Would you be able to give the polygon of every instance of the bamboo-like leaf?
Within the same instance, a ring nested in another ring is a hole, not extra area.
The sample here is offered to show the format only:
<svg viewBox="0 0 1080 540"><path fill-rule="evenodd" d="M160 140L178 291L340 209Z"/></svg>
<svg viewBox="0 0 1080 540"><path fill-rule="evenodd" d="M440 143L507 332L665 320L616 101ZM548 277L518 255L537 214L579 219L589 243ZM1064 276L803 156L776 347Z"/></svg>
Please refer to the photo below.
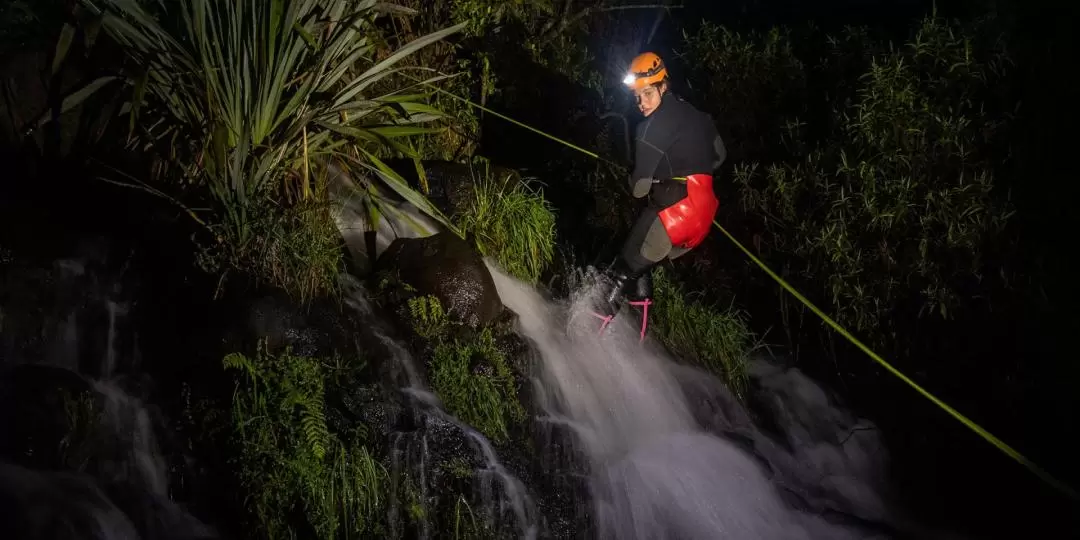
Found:
<svg viewBox="0 0 1080 540"><path fill-rule="evenodd" d="M116 76L103 76L95 80L64 98L61 103L59 111L55 111L57 115L61 115L85 102L88 98L105 86L112 82L122 79ZM54 110L48 110L39 117L35 124L38 127L45 126L52 118Z"/></svg>
<svg viewBox="0 0 1080 540"><path fill-rule="evenodd" d="M373 198L369 196L370 197L364 197L363 202L367 215L368 225L372 231L377 231L381 220L381 213L378 205Z"/></svg>
<svg viewBox="0 0 1080 540"><path fill-rule="evenodd" d="M380 126L367 129L372 133L379 136L388 138L405 137L437 133L444 130L440 128L427 128L411 126Z"/></svg>
<svg viewBox="0 0 1080 540"><path fill-rule="evenodd" d="M303 183L302 188L302 195L305 200L309 199L311 195L309 172L310 172L309 157L309 147L306 126L303 130L303 170L302 179Z"/></svg>
<svg viewBox="0 0 1080 540"><path fill-rule="evenodd" d="M59 71L61 66L66 58L75 35L76 29L71 23L65 23L62 29L56 46L54 52L53 62L51 68L51 73L55 76Z"/></svg>
<svg viewBox="0 0 1080 540"><path fill-rule="evenodd" d="M149 72L143 71L134 81L135 85L130 109L129 136L133 136L135 131L139 113L144 102L146 89L149 76Z"/></svg>
<svg viewBox="0 0 1080 540"><path fill-rule="evenodd" d="M413 160L415 170L418 176L421 188L425 195L426 194L430 193L426 171L421 160L418 157Z"/></svg>
<svg viewBox="0 0 1080 540"><path fill-rule="evenodd" d="M359 164L373 171L392 189L400 196L423 212L434 218L442 224L460 236L460 232L452 224L448 218L425 197L411 188L401 176L370 152L360 149L371 164L363 163Z"/></svg>
<svg viewBox="0 0 1080 540"><path fill-rule="evenodd" d="M339 105L344 102L349 100L369 85L379 78L386 76L394 65L406 57L425 47L441 40L465 28L467 23L458 24L416 39L404 46L389 57L383 60L360 75L357 79L357 83L348 89L335 101L335 105Z"/></svg>
<svg viewBox="0 0 1080 540"><path fill-rule="evenodd" d="M382 13L405 15L416 15L420 12L415 9L388 2L377 2L374 7L378 11Z"/></svg>
<svg viewBox="0 0 1080 540"><path fill-rule="evenodd" d="M468 24L463 22L418 38L405 45L389 57L380 62L358 77L360 79L364 79L374 74L388 69L406 57L411 55L422 48L437 42L464 29Z"/></svg>

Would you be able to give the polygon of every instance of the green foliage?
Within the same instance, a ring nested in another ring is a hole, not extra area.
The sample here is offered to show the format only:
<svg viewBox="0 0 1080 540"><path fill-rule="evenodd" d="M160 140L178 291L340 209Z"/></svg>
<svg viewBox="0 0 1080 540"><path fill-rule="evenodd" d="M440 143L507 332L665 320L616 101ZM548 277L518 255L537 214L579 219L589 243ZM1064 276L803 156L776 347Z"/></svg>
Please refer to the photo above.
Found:
<svg viewBox="0 0 1080 540"><path fill-rule="evenodd" d="M407 300L408 322L417 336L424 341L430 354L429 377L433 389L442 401L447 411L463 422L475 428L496 443L507 442L510 424L524 421L526 413L519 400L515 381L507 358L498 347L491 327L475 332L450 319L438 299L433 296L417 296Z"/></svg>
<svg viewBox="0 0 1080 540"><path fill-rule="evenodd" d="M326 202L325 167L332 162L362 184L356 187L377 220L380 190L389 188L439 220L442 214L377 157L390 152L419 157L407 141L412 136L433 131L421 126L441 115L426 103L427 94L415 93L416 82L404 83L375 96L373 86L401 70L396 65L405 57L463 28L452 27L420 37L380 58L375 55L381 32L375 22L380 12L377 2L340 0L275 0L250 4L207 0L183 0L159 18L136 0L104 0L101 14L105 31L124 48L134 67L131 115L133 146L152 149L169 160L157 172L183 186L172 194L150 189L173 200L182 195L209 203L210 210L189 213L209 228L215 242L227 245L210 251L209 258L242 272L270 269L275 275L295 272L298 266L258 260L265 252L280 256L283 250L265 249L266 245L306 249L298 257L324 266L313 274L283 280L298 283L304 292L312 276L335 276L338 261L323 257L330 238L310 242L312 235L332 234L323 217L313 221L287 218L269 226L265 216L303 202L318 207ZM322 281L321 288L333 288L333 281Z"/></svg>
<svg viewBox="0 0 1080 540"><path fill-rule="evenodd" d="M435 348L432 360L431 385L449 412L462 421L472 426L496 443L507 442L510 424L525 421L525 411L518 399L513 377L505 356L497 347L490 329L484 329L474 341L463 343L459 341L439 343Z"/></svg>
<svg viewBox="0 0 1080 540"><path fill-rule="evenodd" d="M460 457L455 457L445 464L445 469L452 477L459 479L468 479L472 477L474 472L473 468L467 461Z"/></svg>
<svg viewBox="0 0 1080 540"><path fill-rule="evenodd" d="M517 177L510 175L504 178L497 178L487 166L482 174L474 174L473 196L456 215L458 227L465 235L474 234L480 251L484 256L494 256L501 267L514 276L525 281L535 283L545 268L553 260L555 237L555 216L552 208L541 193L530 190Z"/></svg>
<svg viewBox="0 0 1080 540"><path fill-rule="evenodd" d="M428 295L408 299L408 306L413 328L420 337L429 340L437 339L445 335L449 319L438 299L433 296Z"/></svg>
<svg viewBox="0 0 1080 540"><path fill-rule="evenodd" d="M489 528L487 522L483 520L478 521L475 514L470 506L464 496L459 496L455 502L453 517L453 538L458 539L467 539L471 540L495 538L496 536Z"/></svg>
<svg viewBox="0 0 1080 540"><path fill-rule="evenodd" d="M1007 274L995 256L1007 248L1006 226L1013 211L1005 197L995 189L994 176L1009 154L1005 143L1013 108L1006 95L1009 58L994 34L927 17L910 42L899 50L875 45L863 30L850 30L845 36L823 40L815 57L813 44L806 46L807 61L795 60L794 44L781 33L744 37L708 25L690 41L692 54L712 82L708 103L729 103L752 110L734 114L725 106L714 110L720 126L731 120L747 129L733 138L743 135L766 141L767 148L744 147L744 160L733 169L743 209L758 222L762 253L821 288L839 322L871 338L875 347L907 347L892 337L914 322L898 314L912 313L940 319L951 319L973 297L985 296L1004 283L993 279ZM767 119L764 126L741 120L742 116ZM746 96L765 88L764 102ZM824 114L809 103L827 102Z"/></svg>
<svg viewBox="0 0 1080 540"><path fill-rule="evenodd" d="M249 205L248 227L252 234L246 243L227 242L222 238L202 246L198 259L199 266L206 272L224 275L231 271L243 271L260 282L282 289L301 301L307 301L320 294L334 289L337 277L344 266L341 256L341 239L325 203L314 201L301 202L295 206L281 207L264 200L263 203Z"/></svg>
<svg viewBox="0 0 1080 540"><path fill-rule="evenodd" d="M62 397L67 428L64 436L60 443L59 454L62 461L69 470L84 472L90 465L101 444L99 438L101 431L101 413L99 402L93 393L86 391L74 393L64 390Z"/></svg>
<svg viewBox="0 0 1080 540"><path fill-rule="evenodd" d="M692 300L690 295L671 279L661 267L654 271L654 294L656 302L650 309L650 320L654 335L677 356L709 371L724 380L737 395L743 395L748 380L746 370L751 352L758 346L743 314L732 308L722 309Z"/></svg>
<svg viewBox="0 0 1080 540"><path fill-rule="evenodd" d="M585 45L597 27L610 20L611 13L635 7L629 1L589 0L570 3L547 0L399 0L401 5L410 8L411 12L395 17L395 27L405 36L416 35L449 25L464 25L460 43L441 43L416 55L411 61L440 73L455 74L452 78L439 83L441 88L455 95L468 98L482 105L512 88L511 94L523 89L531 95L537 89L530 86L531 77L500 77L496 72L498 59L518 58L567 77L570 81L598 91L602 90L603 74L595 66L595 55ZM445 113L449 129L425 136L420 146L425 158L461 161L473 155L480 137L482 113L462 101L436 94L434 104ZM525 67L513 61L517 68Z"/></svg>
<svg viewBox="0 0 1080 540"><path fill-rule="evenodd" d="M317 360L284 353L272 356L261 350L255 359L234 353L223 358L224 368L242 373L245 386L238 384L233 403L234 441L239 452L234 461L239 481L247 496L244 503L254 519L252 537L295 538L299 532L291 517L300 514L318 538L348 537L372 533L384 503L381 490L387 475L362 444L360 433L332 434L326 425L324 394L324 368Z"/></svg>
<svg viewBox="0 0 1080 540"><path fill-rule="evenodd" d="M782 128L788 120L782 116L792 100L799 100L807 83L806 67L794 52L790 32L776 28L764 33L756 31L743 34L706 21L696 32L685 34L686 55L697 68L690 74L701 87L707 89L708 104L715 107L712 111L719 125L724 129L725 145L732 161L748 155L756 159L772 155L772 149L783 136Z"/></svg>
<svg viewBox="0 0 1080 540"><path fill-rule="evenodd" d="M525 420L525 411L519 400L513 375L507 358L498 348L491 327L478 332L468 331L448 318L438 299L432 296L409 298L408 305L409 321L416 334L427 342L430 351L429 372L432 387L448 411L464 423L472 426L496 443L502 443L508 440L510 424Z"/></svg>

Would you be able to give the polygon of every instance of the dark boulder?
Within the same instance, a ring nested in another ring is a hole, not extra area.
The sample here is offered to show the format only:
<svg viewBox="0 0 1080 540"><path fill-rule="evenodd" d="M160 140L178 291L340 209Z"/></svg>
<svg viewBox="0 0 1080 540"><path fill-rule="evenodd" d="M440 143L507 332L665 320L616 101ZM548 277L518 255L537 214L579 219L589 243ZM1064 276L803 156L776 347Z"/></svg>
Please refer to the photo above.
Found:
<svg viewBox="0 0 1080 540"><path fill-rule="evenodd" d="M492 322L502 311L502 305L490 273L478 252L467 242L452 233L440 233L423 238L397 238L379 260L379 268L392 268L397 270L401 279L423 295L432 295L438 299L446 311L463 322L474 327Z"/></svg>

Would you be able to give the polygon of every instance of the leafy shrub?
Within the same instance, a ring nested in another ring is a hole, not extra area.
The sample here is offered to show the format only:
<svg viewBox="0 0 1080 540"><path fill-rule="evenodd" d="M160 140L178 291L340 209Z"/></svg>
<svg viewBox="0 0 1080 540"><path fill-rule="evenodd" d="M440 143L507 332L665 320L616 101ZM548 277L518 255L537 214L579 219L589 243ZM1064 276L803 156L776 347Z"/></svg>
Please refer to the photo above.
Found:
<svg viewBox="0 0 1080 540"><path fill-rule="evenodd" d="M408 305L414 331L421 337L428 340L435 340L445 335L449 323L449 319L437 298L431 295L409 298Z"/></svg>
<svg viewBox="0 0 1080 540"><path fill-rule="evenodd" d="M1006 94L1009 58L993 34L928 16L905 48L892 49L874 44L864 31L854 30L801 51L808 59L798 60L783 33L745 37L707 25L691 41L691 52L706 67L708 80L715 82L734 72L736 82L710 87L708 103L714 104L721 126L729 118L727 104L753 108L744 115L773 118L743 134L764 141L764 148L748 147L742 161L734 164L734 177L743 209L760 235L759 248L768 258L823 290L839 322L871 337L876 347L904 346L895 339L914 319L907 314L944 320L973 305L964 298L985 296L1001 285L992 279L1005 271L995 256L1008 247L1006 229L1013 210L995 186L994 176L1008 156L1004 141L1013 111ZM745 102L748 90L768 87L768 102ZM824 114L810 112L823 101L828 104ZM741 80L750 81L748 89L738 89Z"/></svg>
<svg viewBox="0 0 1080 540"><path fill-rule="evenodd" d="M412 136L433 131L419 126L441 116L425 102L427 95L414 93L416 78L374 95L373 86L399 71L396 64L412 53L463 28L459 25L420 37L382 57L375 55L381 34L375 22L381 12L376 3L329 0L240 3L205 0L183 0L168 11L152 3L133 0L105 0L100 15L105 32L124 49L132 64L134 94L131 115L134 148L154 151L161 157L156 174L179 183L163 190L148 188L179 203L183 198L210 209L188 212L208 228L213 243L225 244L206 253L216 266L256 273L270 271L267 281L296 284L305 295L317 275L320 289L333 289L338 260L322 256L331 239L312 240L312 235L338 235L323 219L273 219L267 216L302 204L327 205L326 172L331 162L362 183L357 192L367 195L372 217L378 215L379 190L389 188L440 220L443 216L376 156L393 152L416 158L420 156L406 141ZM285 251L273 247L301 248L300 259L312 256L308 264L323 267L310 273L291 262L260 261L261 256L282 257ZM305 276L281 278L298 270Z"/></svg>
<svg viewBox="0 0 1080 540"><path fill-rule="evenodd" d="M506 357L497 349L490 329L484 329L473 343L451 342L441 343L436 346L432 360L432 385L449 412L459 419L475 428L496 443L506 442L509 434L508 428L511 423L524 421L525 413L517 397L513 379Z"/></svg>
<svg viewBox="0 0 1080 540"><path fill-rule="evenodd" d="M447 316L438 299L431 295L409 299L408 306L411 327L426 343L430 352L429 360L431 385L448 411L461 421L475 428L496 443L507 442L510 425L525 420L525 411L519 400L514 378L507 358L498 348L491 327L478 332L466 331L462 325L453 323Z"/></svg>
<svg viewBox="0 0 1080 540"><path fill-rule="evenodd" d="M383 503L381 487L387 475L362 443L362 432L331 434L326 422L324 395L324 369L317 359L295 356L287 352L272 356L261 350L255 359L233 353L222 360L225 368L241 372L244 385L238 384L233 401L233 436L238 452L234 460L239 481L246 494L245 503L252 516L252 537L293 538L302 527L310 527L319 538L335 538L341 535L352 536L372 533L379 521ZM300 524L295 521L297 514L304 519Z"/></svg>

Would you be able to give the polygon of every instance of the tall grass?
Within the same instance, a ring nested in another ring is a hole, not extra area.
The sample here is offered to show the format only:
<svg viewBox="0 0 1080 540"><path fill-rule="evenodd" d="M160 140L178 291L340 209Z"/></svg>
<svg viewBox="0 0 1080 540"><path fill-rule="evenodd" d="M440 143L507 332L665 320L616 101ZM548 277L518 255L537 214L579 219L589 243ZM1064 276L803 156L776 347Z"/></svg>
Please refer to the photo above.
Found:
<svg viewBox="0 0 1080 540"><path fill-rule="evenodd" d="M473 196L458 212L456 219L458 227L465 235L474 234L479 251L486 256L493 256L503 269L522 280L535 283L554 256L555 232L555 216L552 207L540 192L532 191L513 175L496 176L486 164L482 170L474 173L474 185Z"/></svg>
<svg viewBox="0 0 1080 540"><path fill-rule="evenodd" d="M413 78L396 86L388 84L401 69L396 65L411 54L462 29L461 24L420 37L390 52L375 20L390 6L371 0L268 0L256 3L215 0L180 0L170 4L132 0L83 0L101 18L103 30L126 51L132 66L131 147L154 152L161 157L159 175L176 182L169 194L210 208L190 213L207 227L219 249L208 251L219 263L243 271L271 266L284 275L286 289L306 290L289 282L295 266L257 260L267 254L292 250L298 259L325 266L320 275L334 275L339 259L322 257L327 241L283 240L276 250L265 245L275 237L333 230L320 224L332 221L324 186L325 167L333 162L363 181L358 189L370 195L371 219L378 219L378 191L389 188L438 219L447 221L434 207L377 157L391 152L418 158L408 138L434 130L422 125L440 117ZM303 202L308 205L302 219L266 220L266 213L286 213Z"/></svg>
<svg viewBox="0 0 1080 540"><path fill-rule="evenodd" d="M736 394L742 396L749 378L746 371L750 353L759 346L742 313L729 307L725 309L695 301L677 283L673 282L661 267L654 271L654 292L655 302L650 311L650 320L655 336L673 353L680 358L707 370L725 380Z"/></svg>

